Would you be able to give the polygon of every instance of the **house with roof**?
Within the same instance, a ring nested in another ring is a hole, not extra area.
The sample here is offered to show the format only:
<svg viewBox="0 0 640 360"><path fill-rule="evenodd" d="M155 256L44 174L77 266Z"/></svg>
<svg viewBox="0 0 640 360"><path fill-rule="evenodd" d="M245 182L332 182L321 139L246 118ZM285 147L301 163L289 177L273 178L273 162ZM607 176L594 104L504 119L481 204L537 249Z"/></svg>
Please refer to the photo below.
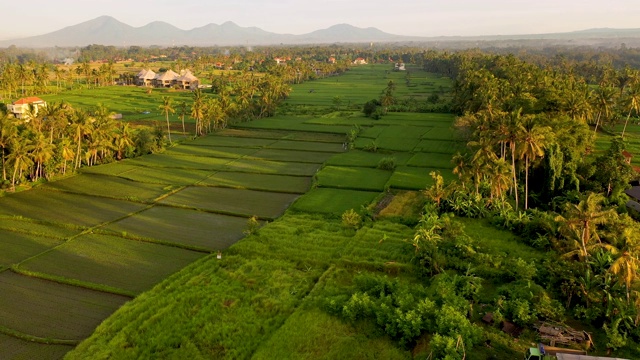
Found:
<svg viewBox="0 0 640 360"><path fill-rule="evenodd" d="M156 75L156 73L149 69L142 69L136 76L136 85L141 86L153 86L153 81Z"/></svg>
<svg viewBox="0 0 640 360"><path fill-rule="evenodd" d="M353 61L354 66L355 65L362 65L367 64L366 60L364 58L360 57L359 57L357 58Z"/></svg>
<svg viewBox="0 0 640 360"><path fill-rule="evenodd" d="M193 75L189 70L186 70L181 72L182 74L176 79L176 83L180 88L185 89L194 89L198 87L199 83L199 82L198 78Z"/></svg>
<svg viewBox="0 0 640 360"><path fill-rule="evenodd" d="M22 98L16 101L11 104L7 105L8 112L12 113L16 118L28 120L30 115L37 115L39 109L46 106L46 102L38 97L25 97L27 98Z"/></svg>
<svg viewBox="0 0 640 360"><path fill-rule="evenodd" d="M171 87L174 83L175 85L175 81L179 76L178 74L171 70L167 70L166 72L156 74L156 75L153 80L153 85L156 87Z"/></svg>

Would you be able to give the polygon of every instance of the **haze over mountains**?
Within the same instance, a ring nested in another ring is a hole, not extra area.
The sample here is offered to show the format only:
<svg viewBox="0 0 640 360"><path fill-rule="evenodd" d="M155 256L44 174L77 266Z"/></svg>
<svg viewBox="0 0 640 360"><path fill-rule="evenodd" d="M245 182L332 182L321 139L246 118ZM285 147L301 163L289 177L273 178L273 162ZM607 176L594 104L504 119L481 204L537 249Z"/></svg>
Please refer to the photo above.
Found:
<svg viewBox="0 0 640 360"><path fill-rule="evenodd" d="M188 30L180 29L168 23L156 21L141 27L133 27L108 16L102 16L95 19L61 29L47 34L18 39L0 41L0 47L14 46L35 48L52 47L73 47L94 44L120 46L179 46L183 45L196 46L205 46L301 44L352 43L385 42L431 42L474 41L504 41L541 40L566 43L571 41L576 45L619 46L623 41L628 45L640 44L640 29L592 29L567 33L520 35L504 35L461 37L422 37L397 35L386 33L376 28L360 28L345 24L335 25L331 27L301 35L281 34L266 31L256 27L242 27L232 22L226 22L220 25L210 24Z"/></svg>

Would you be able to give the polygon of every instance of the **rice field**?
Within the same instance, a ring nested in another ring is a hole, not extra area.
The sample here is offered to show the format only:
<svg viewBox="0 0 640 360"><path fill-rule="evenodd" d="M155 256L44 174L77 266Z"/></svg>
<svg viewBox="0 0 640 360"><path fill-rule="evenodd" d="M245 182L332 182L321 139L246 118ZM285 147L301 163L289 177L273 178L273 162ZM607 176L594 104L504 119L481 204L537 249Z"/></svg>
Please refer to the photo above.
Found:
<svg viewBox="0 0 640 360"><path fill-rule="evenodd" d="M366 267L388 262L407 262L406 226L390 224L349 236L335 219L350 208L359 212L379 199L386 189L424 189L432 181L429 172L438 168L450 179L449 151L456 145L449 133L452 115L389 113L379 120L366 119L355 108L378 95L390 79L399 82L398 95L424 97L448 83L415 78L411 86L403 86L403 74L381 72L379 66L357 68L347 76L297 85L281 115L242 123L209 136L177 142L162 153L81 169L80 174L0 198L0 306L7 310L0 314L0 350L6 343L8 353L38 358L41 351L56 359L95 331L97 325L132 298L159 306L146 309L126 303L108 325L99 327L97 333L130 326L132 336L148 325L152 335L141 342L154 341L160 352L121 341L121 353L98 357L144 358L158 355L189 359L194 353L179 352L206 343L207 351L242 358L255 353L257 359L270 353L308 355L298 336L290 348L272 337L305 329L303 323L316 315L296 312L317 283L327 286L320 278L331 267ZM137 121L163 120L154 104L150 114L143 114L162 92L147 94L104 88L106 106L123 102L115 111ZM402 358L403 353L391 349L384 340L362 341L368 352L347 351L361 341L347 337L336 354L376 354L388 358ZM296 109L328 107L335 95L343 97L344 111L291 115ZM344 149L346 136L356 124L362 127L354 150ZM247 233L252 215L261 219L250 242L240 241ZM159 290L181 289L169 297L148 295L154 285ZM395 158L395 170L377 169L383 158ZM89 105L87 94L78 89L77 102ZM309 325L314 328L332 325L330 318ZM92 357L81 353L89 348L80 345L74 358ZM363 151L372 141L376 146L376 152ZM353 330L342 326L337 333L347 335ZM223 262L210 254L223 250ZM177 312L174 307L177 302L188 305ZM170 334L155 326L178 329ZM179 98L189 94L178 92L170 94ZM165 350L175 344L177 352ZM286 223L277 221L285 213ZM154 319L143 325L141 319ZM171 118L174 129L178 118Z"/></svg>

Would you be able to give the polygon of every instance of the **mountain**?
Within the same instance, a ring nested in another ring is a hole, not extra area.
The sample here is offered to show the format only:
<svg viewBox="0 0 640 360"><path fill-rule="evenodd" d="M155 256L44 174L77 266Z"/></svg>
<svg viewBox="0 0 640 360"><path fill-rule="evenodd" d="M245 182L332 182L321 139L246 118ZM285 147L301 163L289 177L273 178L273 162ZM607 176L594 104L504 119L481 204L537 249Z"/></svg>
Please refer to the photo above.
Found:
<svg viewBox="0 0 640 360"><path fill-rule="evenodd" d="M539 46L556 45L618 46L622 43L633 46L640 46L640 29L618 29L602 28L560 33L512 35L451 36L429 37L403 36L386 33L376 28L360 28L346 24L340 24L301 35L281 34L266 31L256 27L242 27L232 22L226 22L220 25L210 24L188 30L183 30L165 22L156 21L141 27L133 27L108 16L102 16L95 19L61 29L47 34L19 39L0 41L0 47L14 46L35 48L52 47L73 47L94 44L120 46L149 46L153 45L164 46L207 46L297 44L400 42L427 43L435 47L444 47L455 46L474 47L491 42L501 46L519 46L526 42Z"/></svg>
<svg viewBox="0 0 640 360"><path fill-rule="evenodd" d="M266 31L256 27L242 27L232 22L226 22L220 25L210 24L189 30L183 30L164 22L157 21L138 28L127 25L109 16L102 16L95 19L61 29L47 34L19 39L0 41L0 47L6 47L12 45L20 47L66 47L83 46L94 44L120 46L148 46L152 45L169 46L190 45L194 46L229 45L255 45L321 43L347 42L394 41L409 41L413 38L385 33L375 28L359 28L346 24L336 25L324 30L318 30L304 35L279 34Z"/></svg>

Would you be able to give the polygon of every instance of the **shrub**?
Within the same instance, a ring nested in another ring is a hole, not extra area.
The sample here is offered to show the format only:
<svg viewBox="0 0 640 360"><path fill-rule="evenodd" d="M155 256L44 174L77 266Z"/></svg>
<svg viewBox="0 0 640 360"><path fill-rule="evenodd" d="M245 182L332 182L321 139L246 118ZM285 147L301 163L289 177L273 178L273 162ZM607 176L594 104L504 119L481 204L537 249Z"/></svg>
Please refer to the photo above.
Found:
<svg viewBox="0 0 640 360"><path fill-rule="evenodd" d="M394 157L383 157L379 162L377 166L377 168L382 170L391 171L395 170L396 166L396 158Z"/></svg>
<svg viewBox="0 0 640 360"><path fill-rule="evenodd" d="M244 234L248 236L250 235L257 234L257 233L259 229L260 225L256 216L253 216L248 220L247 225L247 229L243 231Z"/></svg>
<svg viewBox="0 0 640 360"><path fill-rule="evenodd" d="M346 228L359 229L362 224L362 217L353 209L349 209L342 214L342 225Z"/></svg>
<svg viewBox="0 0 640 360"><path fill-rule="evenodd" d="M377 152L378 148L377 142L374 140L373 140L368 144L363 147L364 152L365 151L372 152Z"/></svg>

